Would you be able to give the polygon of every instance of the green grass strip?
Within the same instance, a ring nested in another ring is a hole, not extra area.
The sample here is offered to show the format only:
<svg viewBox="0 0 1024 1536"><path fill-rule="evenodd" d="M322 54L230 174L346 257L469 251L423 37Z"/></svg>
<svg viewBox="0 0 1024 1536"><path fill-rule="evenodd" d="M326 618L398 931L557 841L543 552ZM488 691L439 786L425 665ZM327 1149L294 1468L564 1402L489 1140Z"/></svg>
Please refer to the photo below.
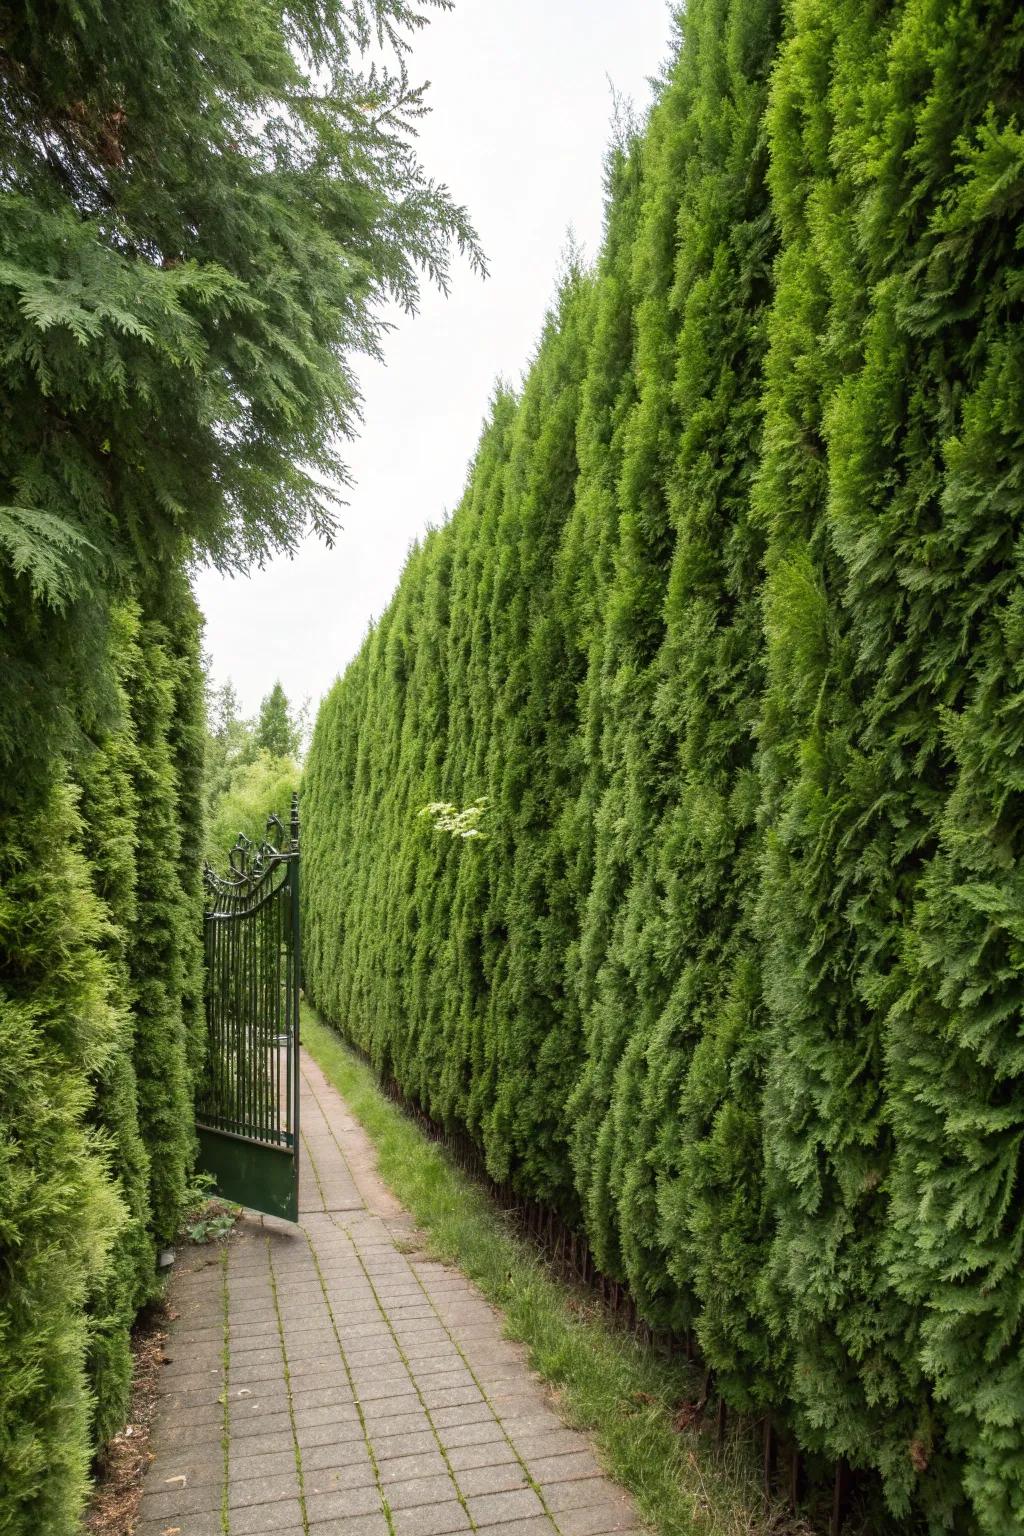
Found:
<svg viewBox="0 0 1024 1536"><path fill-rule="evenodd" d="M485 1191L466 1176L381 1091L370 1068L305 1006L302 1041L369 1135L376 1148L381 1176L415 1217L437 1258L460 1268L504 1314L507 1336L528 1346L532 1367L556 1389L563 1418L592 1435L608 1473L633 1494L642 1517L666 1536L756 1536L763 1532L799 1531L807 1527L767 1514L748 1441L732 1435L720 1452L702 1434L678 1434L672 1423L679 1401L694 1394L694 1381L686 1366L666 1360L607 1320L600 1306L584 1292L558 1280L526 1241L518 1237Z"/></svg>

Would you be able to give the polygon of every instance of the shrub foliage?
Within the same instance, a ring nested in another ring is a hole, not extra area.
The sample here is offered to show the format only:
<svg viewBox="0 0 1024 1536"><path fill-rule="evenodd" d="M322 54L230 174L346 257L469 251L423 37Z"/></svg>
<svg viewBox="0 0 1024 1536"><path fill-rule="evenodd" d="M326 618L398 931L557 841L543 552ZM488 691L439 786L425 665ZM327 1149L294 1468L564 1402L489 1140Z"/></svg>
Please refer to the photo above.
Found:
<svg viewBox="0 0 1024 1536"><path fill-rule="evenodd" d="M894 1516L991 1536L1024 1528L1021 1152L1021 717L1024 340L1019 230L1024 193L1022 28L1014 5L692 0L649 121L612 152L605 243L592 272L571 263L520 392L497 392L456 514L413 551L394 600L320 710L304 777L307 986L320 1007L435 1117L476 1137L492 1173L580 1225L605 1271L626 1283L653 1326L694 1329L719 1391L736 1410L768 1412L814 1457L873 1471ZM478 839L446 836L422 808L480 806Z"/></svg>
<svg viewBox="0 0 1024 1536"><path fill-rule="evenodd" d="M429 11L403 0L258 0L243 9L213 0L113 0L107 5L5 6L0 31L0 1023L0 1531L5 1536L74 1536L94 1451L124 1418L130 1375L128 1331L139 1305L155 1294L155 1249L174 1236L193 1149L193 1085L203 1060L201 934L205 722L199 622L186 574L202 558L233 568L295 543L308 523L330 535L334 504L324 486L345 484L341 449L359 414L352 357L380 351L387 299L414 309L422 275L444 287L453 247L480 261L466 216L420 168L409 138L425 100L404 72L408 39Z"/></svg>

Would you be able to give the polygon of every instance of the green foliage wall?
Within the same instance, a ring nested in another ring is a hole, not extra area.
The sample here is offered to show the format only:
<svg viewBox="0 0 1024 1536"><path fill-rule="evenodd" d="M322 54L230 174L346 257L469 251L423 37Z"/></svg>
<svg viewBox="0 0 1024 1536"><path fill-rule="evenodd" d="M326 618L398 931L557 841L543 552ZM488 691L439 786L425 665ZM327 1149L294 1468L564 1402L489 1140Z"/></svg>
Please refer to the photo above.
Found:
<svg viewBox="0 0 1024 1536"><path fill-rule="evenodd" d="M736 1410L769 1412L822 1466L841 1458L875 1474L891 1515L925 1528L1000 1535L1024 1529L1021 1096L1021 526L1024 515L1024 303L1018 238L1024 194L1022 29L1012 5L694 0L680 19L678 52L647 124L611 155L605 244L591 273L570 265L520 392L496 394L461 504L413 553L392 604L321 708L303 781L307 985L318 1006L434 1116L473 1135L494 1174L574 1220L653 1325L694 1329L719 1391ZM478 839L452 838L418 813L430 801L485 805Z"/></svg>
<svg viewBox="0 0 1024 1536"><path fill-rule="evenodd" d="M0 923L7 960L0 1020L0 1080L4 1113L0 1194L3 1278L0 1297L0 1528L9 1533L71 1529L67 1519L81 1497L90 1451L90 1404L84 1365L89 1336L85 1308L91 1298L103 1302L111 1248L128 1213L109 1174L109 1155L102 1130L90 1122L94 1078L104 1078L108 1093L124 1017L111 1005L106 964L100 951L106 921L81 850L82 825L72 789L61 784L22 819L18 838L5 841Z"/></svg>
<svg viewBox="0 0 1024 1536"><path fill-rule="evenodd" d="M203 559L235 570L297 542L308 523L328 534L345 468L339 449L360 415L351 356L380 353L390 300L413 310L423 278L445 287L453 249L483 265L466 213L421 168L410 140L425 99L405 68L409 39L428 17L408 0L258 0L243 10L211 0L113 0L105 5L5 8L0 79L0 1024L0 1534L70 1536L78 1529L91 1454L124 1417L129 1381L128 1326L154 1287L154 1247L173 1237L192 1152L192 1087L203 1056L200 928L205 733L198 622L184 574Z"/></svg>
<svg viewBox="0 0 1024 1536"><path fill-rule="evenodd" d="M198 885L203 729L198 617L184 582L174 597L161 599L161 619L146 618L137 604L122 604L111 613L107 662L115 683L115 708L108 717L86 721L94 746L77 762L74 785L67 776L8 826L0 889L0 1029L2 1134L0 1164L0 1528L5 1534L75 1530L93 1451L125 1421L131 1378L129 1331L139 1307L157 1295L155 1244L173 1237L192 1148L192 1086L201 1051L201 929Z"/></svg>

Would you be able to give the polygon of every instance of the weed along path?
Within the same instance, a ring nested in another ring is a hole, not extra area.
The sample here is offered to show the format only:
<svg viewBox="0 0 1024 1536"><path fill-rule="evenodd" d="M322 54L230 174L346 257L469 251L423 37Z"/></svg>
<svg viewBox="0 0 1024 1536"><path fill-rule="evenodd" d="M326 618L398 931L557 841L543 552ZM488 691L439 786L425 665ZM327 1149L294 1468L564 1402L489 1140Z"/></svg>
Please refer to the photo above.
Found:
<svg viewBox="0 0 1024 1536"><path fill-rule="evenodd" d="M304 1054L302 1096L304 1158L298 1227L248 1214L220 1250L194 1250L171 1282L173 1324L136 1536L440 1536L477 1529L489 1536L601 1536L637 1525L629 1499L602 1474L587 1438L565 1427L517 1346L503 1339L500 1317L461 1273L421 1255L412 1219L376 1174L373 1145L314 1061Z"/></svg>

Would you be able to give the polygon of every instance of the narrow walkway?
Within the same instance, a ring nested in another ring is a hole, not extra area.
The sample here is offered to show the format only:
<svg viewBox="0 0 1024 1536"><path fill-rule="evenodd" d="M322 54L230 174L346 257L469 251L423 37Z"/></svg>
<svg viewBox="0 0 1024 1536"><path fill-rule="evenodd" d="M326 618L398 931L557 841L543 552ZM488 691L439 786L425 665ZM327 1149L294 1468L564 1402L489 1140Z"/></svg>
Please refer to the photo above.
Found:
<svg viewBox="0 0 1024 1536"><path fill-rule="evenodd" d="M372 1144L315 1063L304 1055L302 1097L304 1160L299 1227L249 1214L219 1256L200 1248L190 1253L171 1284L171 1308L177 1310L136 1536L429 1536L480 1530L486 1536L595 1536L632 1529L637 1523L628 1497L602 1476L587 1438L565 1428L519 1348L502 1338L500 1317L460 1273L419 1256L414 1223L376 1174Z"/></svg>

